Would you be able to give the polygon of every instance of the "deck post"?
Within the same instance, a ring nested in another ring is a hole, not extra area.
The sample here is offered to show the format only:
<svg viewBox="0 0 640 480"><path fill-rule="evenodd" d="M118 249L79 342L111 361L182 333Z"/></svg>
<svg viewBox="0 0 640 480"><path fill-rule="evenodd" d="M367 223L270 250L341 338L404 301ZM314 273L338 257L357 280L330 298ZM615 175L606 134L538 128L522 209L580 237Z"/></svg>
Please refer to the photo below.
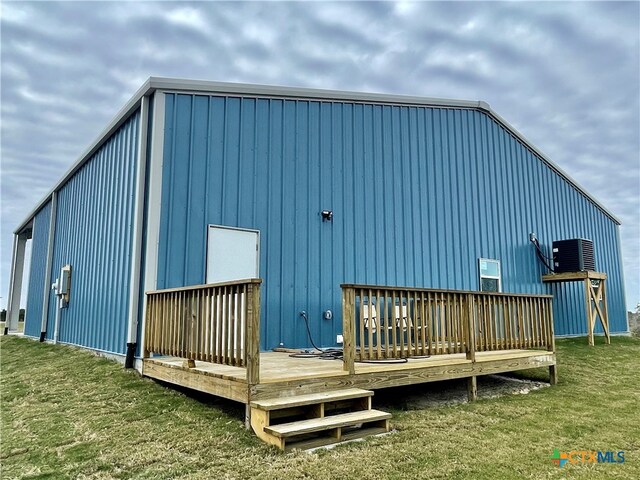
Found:
<svg viewBox="0 0 640 480"><path fill-rule="evenodd" d="M246 325L245 342L247 382L249 386L258 384L260 379L260 304L260 286L259 281L248 284L247 289L246 310Z"/></svg>
<svg viewBox="0 0 640 480"><path fill-rule="evenodd" d="M477 399L477 378L476 376L472 376L467 378L468 382L467 384L468 388L468 400L469 402L476 401Z"/></svg>
<svg viewBox="0 0 640 480"><path fill-rule="evenodd" d="M355 360L354 323L355 301L355 288L348 286L342 286L343 296L342 300L343 318L343 369L352 375L355 374Z"/></svg>
<svg viewBox="0 0 640 480"><path fill-rule="evenodd" d="M547 350L555 354L554 320L553 319L552 301L549 298L546 305L547 315L545 315L545 318L548 323L549 341L547 346ZM558 376L557 365L550 365L549 368L550 385L556 385L558 382Z"/></svg>
<svg viewBox="0 0 640 480"><path fill-rule="evenodd" d="M468 293L466 296L466 301L467 307L466 311L467 333L468 331L467 339L466 358L475 364L476 358L476 327L474 311L474 297L472 293ZM475 383L475 376L474 381Z"/></svg>
<svg viewBox="0 0 640 480"><path fill-rule="evenodd" d="M248 400L246 404L245 405L245 428L246 430L250 430L252 429L251 424L251 413L250 398L248 398Z"/></svg>
<svg viewBox="0 0 640 480"><path fill-rule="evenodd" d="M549 339L547 347L548 351L555 353L555 346L554 325L553 312L552 301L551 299L547 299L546 309L548 314L544 316L548 324L547 327L549 334Z"/></svg>

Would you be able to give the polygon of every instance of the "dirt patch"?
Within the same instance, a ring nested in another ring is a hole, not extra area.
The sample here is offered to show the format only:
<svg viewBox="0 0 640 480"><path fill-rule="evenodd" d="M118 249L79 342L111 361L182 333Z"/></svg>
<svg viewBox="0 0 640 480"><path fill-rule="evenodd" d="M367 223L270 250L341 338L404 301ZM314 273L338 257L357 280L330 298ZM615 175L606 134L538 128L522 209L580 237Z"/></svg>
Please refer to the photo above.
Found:
<svg viewBox="0 0 640 480"><path fill-rule="evenodd" d="M404 410L412 410L465 403L468 401L467 392L467 379L462 379L447 381L435 382L418 385L377 390L374 399L375 406L382 408L386 407ZM515 378L501 375L486 375L478 378L478 399L487 399L511 395L521 395L550 386L547 382Z"/></svg>

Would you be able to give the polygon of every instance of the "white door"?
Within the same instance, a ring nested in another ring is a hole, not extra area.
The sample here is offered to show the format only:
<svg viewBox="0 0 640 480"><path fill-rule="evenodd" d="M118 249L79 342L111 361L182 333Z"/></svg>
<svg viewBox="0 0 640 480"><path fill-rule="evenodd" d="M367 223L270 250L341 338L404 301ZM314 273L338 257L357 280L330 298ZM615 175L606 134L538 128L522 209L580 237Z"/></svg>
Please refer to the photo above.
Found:
<svg viewBox="0 0 640 480"><path fill-rule="evenodd" d="M207 249L206 283L225 282L259 277L259 231L210 225L208 228Z"/></svg>

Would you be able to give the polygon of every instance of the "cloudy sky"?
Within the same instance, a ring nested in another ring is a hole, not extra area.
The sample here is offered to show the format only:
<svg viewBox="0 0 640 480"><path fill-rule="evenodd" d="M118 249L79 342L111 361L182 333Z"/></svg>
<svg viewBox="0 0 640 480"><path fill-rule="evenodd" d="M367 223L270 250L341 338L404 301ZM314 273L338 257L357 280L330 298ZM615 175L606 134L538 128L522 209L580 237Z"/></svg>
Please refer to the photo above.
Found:
<svg viewBox="0 0 640 480"><path fill-rule="evenodd" d="M491 106L623 221L621 232L628 307L640 302L640 2L444 3L291 3L273 2L249 3L9 2L1 2L1 214L0 303L6 304L13 229L106 125L124 103L149 76L168 76L223 81L273 84L487 101Z"/></svg>

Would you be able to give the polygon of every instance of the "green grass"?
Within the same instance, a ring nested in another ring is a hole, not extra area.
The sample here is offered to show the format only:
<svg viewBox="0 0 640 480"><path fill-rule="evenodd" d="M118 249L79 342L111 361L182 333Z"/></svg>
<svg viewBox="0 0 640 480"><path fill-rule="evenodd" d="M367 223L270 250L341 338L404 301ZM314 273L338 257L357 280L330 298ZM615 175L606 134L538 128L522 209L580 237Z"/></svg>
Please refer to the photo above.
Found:
<svg viewBox="0 0 640 480"><path fill-rule="evenodd" d="M0 457L3 478L119 478L314 479L535 478L595 477L640 479L640 402L640 339L614 337L611 344L587 348L585 338L557 341L560 384L523 395L512 395L465 404L410 410L394 409L392 421L397 433L324 451L283 454L265 445L242 427L243 408L234 403L166 388L115 363L71 347L49 345L10 336L1 339L1 434ZM549 458L554 450L625 450L625 463L554 466ZM525 372L529 378L549 378L546 369Z"/></svg>

